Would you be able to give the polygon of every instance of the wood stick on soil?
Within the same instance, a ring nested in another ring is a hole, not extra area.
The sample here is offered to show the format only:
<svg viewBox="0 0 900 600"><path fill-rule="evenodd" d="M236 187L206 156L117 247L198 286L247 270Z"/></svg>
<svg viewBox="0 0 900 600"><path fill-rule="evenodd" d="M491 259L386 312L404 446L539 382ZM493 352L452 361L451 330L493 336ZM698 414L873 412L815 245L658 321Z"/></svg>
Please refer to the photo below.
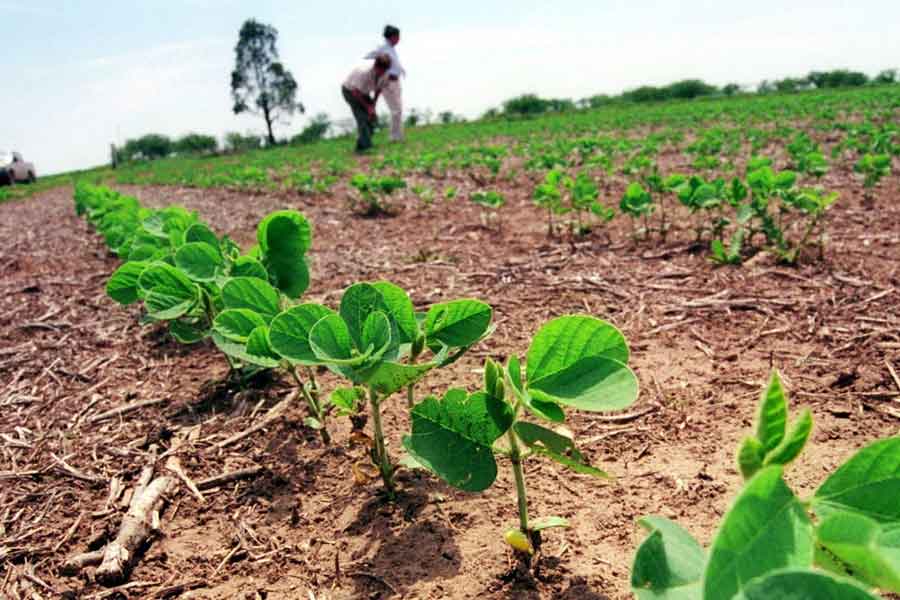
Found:
<svg viewBox="0 0 900 600"><path fill-rule="evenodd" d="M79 554L71 557L66 560L61 567L61 572L65 575L74 575L78 573L86 567L98 565L102 562L104 555L104 549Z"/></svg>
<svg viewBox="0 0 900 600"><path fill-rule="evenodd" d="M153 515L162 509L166 501L166 495L176 486L177 478L164 475L156 478L139 494L135 494L130 507L123 519L116 539L107 545L103 553L103 559L96 572L97 580L106 585L114 585L124 580L134 558L135 553L146 541L152 530Z"/></svg>
<svg viewBox="0 0 900 600"><path fill-rule="evenodd" d="M247 429L224 440L215 445L220 449L226 447L242 440L256 432L262 430L276 420L283 414L290 403L292 396L288 397L274 405L265 415L260 421Z"/></svg>
<svg viewBox="0 0 900 600"><path fill-rule="evenodd" d="M899 391L900 391L900 378L896 372L888 359L885 359L885 363L888 369L893 380Z"/></svg>
<svg viewBox="0 0 900 600"><path fill-rule="evenodd" d="M188 489L198 500L201 504L205 504L206 502L205 498L194 482L184 471L177 456L173 455L167 461L166 469L174 473L178 476Z"/></svg>
<svg viewBox="0 0 900 600"><path fill-rule="evenodd" d="M657 410L659 406L653 405L642 410L630 413L619 415L609 415L611 416L599 415L593 416L592 419L607 422L620 423L624 423L632 421Z"/></svg>
<svg viewBox="0 0 900 600"><path fill-rule="evenodd" d="M76 479L77 479L92 483L106 483L106 480L102 478L90 475L76 469L68 464L62 459L51 453L51 457L57 464L61 470Z"/></svg>
<svg viewBox="0 0 900 600"><path fill-rule="evenodd" d="M236 480L254 477L263 472L266 468L258 466L248 468L222 474L199 481L196 485L199 490L207 490Z"/></svg>
<svg viewBox="0 0 900 600"><path fill-rule="evenodd" d="M93 416L87 421L93 424L112 417L126 414L145 407L150 406L164 402L165 398L159 398L155 399L145 400L124 405Z"/></svg>
<svg viewBox="0 0 900 600"><path fill-rule="evenodd" d="M208 587L205 581L200 579L196 579L185 582L166 586L159 589L154 592L153 598L166 598L179 595L187 591L204 587Z"/></svg>
<svg viewBox="0 0 900 600"><path fill-rule="evenodd" d="M61 569L64 574L76 574L85 567L99 564L96 574L97 580L106 585L116 585L124 580L132 564L136 550L144 544L152 531L158 523L158 514L167 502L167 497L177 486L178 479L172 476L162 475L153 479L154 465L156 458L156 446L151 448L151 463L144 467L135 485L127 513L123 518L116 538L103 549L76 555L66 560ZM170 456L166 466L171 466L176 457ZM179 440L173 440L173 447L177 447Z"/></svg>
<svg viewBox="0 0 900 600"><path fill-rule="evenodd" d="M56 544L51 551L52 554L54 554L64 545L65 545L72 536L74 534L86 513L85 512L81 512L62 538Z"/></svg>

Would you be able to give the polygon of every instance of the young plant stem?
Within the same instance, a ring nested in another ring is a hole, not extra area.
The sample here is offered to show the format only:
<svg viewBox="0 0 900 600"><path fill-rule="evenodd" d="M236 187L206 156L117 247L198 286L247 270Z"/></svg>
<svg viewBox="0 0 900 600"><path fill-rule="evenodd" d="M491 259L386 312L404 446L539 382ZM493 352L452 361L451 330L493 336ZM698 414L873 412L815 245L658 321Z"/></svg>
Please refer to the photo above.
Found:
<svg viewBox="0 0 900 600"><path fill-rule="evenodd" d="M794 252L792 263L796 261L800 253L807 243L819 220L819 216L815 215L811 220L806 229L802 238L797 245ZM820 244L820 256L823 251Z"/></svg>
<svg viewBox="0 0 900 600"><path fill-rule="evenodd" d="M325 445L330 445L331 441L330 435L326 426L325 415L315 393L311 393L309 388L302 381L296 371L296 367L292 366L289 370L299 389L304 398L313 417L317 420L321 427L319 430L322 441Z"/></svg>
<svg viewBox="0 0 900 600"><path fill-rule="evenodd" d="M511 428L508 433L508 437L510 445L510 457L513 467L516 485L518 509L521 531L529 536L528 523L528 518L527 497L522 464L522 455L513 429Z"/></svg>
<svg viewBox="0 0 900 600"><path fill-rule="evenodd" d="M415 383L410 383L407 388L407 401L408 409L412 409L415 403L415 398L414 393ZM422 350L422 348L419 344L415 343L413 345L413 349L409 358L409 363L413 364L418 357Z"/></svg>
<svg viewBox="0 0 900 600"><path fill-rule="evenodd" d="M530 537L530 533L528 527L528 516L527 497L522 464L524 458L514 428L511 426L507 433L510 449L509 454L513 469L516 484L517 500L520 524L520 530ZM513 423L516 420L521 409L521 401L516 401L513 408Z"/></svg>
<svg viewBox="0 0 900 600"><path fill-rule="evenodd" d="M412 409L415 403L414 390L414 384L410 384L407 388L407 401L408 409Z"/></svg>
<svg viewBox="0 0 900 600"><path fill-rule="evenodd" d="M370 405L372 414L375 442L375 458L385 486L389 496L393 497L395 490L393 478L393 468L385 445L382 427L380 409L380 401L377 393L374 389L370 387L369 392Z"/></svg>

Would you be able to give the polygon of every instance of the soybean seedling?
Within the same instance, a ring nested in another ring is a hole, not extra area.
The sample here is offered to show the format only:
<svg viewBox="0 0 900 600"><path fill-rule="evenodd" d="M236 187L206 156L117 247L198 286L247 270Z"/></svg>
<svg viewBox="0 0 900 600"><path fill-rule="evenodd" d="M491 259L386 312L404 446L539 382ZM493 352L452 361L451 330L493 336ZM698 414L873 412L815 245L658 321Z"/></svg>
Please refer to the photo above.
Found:
<svg viewBox="0 0 900 600"><path fill-rule="evenodd" d="M871 201L873 198L872 194L874 189L882 178L891 173L892 160L890 154L866 154L859 159L854 168L856 172L861 173L864 177L864 193L866 201Z"/></svg>
<svg viewBox="0 0 900 600"><path fill-rule="evenodd" d="M394 209L389 203L389 199L394 192L407 187L406 181L398 177L368 175L360 173L353 176L350 181L350 185L358 191L358 198L350 197L350 204L352 209L367 217L374 217L384 215L390 216L394 213Z"/></svg>
<svg viewBox="0 0 900 600"><path fill-rule="evenodd" d="M367 396L374 428L372 458L380 473L387 493L393 497L395 466L389 455L381 420L381 406L391 395L419 381L431 370L449 364L460 357L469 347L490 333L492 310L489 305L474 299L464 299L435 304L419 320L407 292L390 282L355 283L344 291L338 312L320 304L303 304L289 308L273 318L268 334L268 340L275 354L295 365L323 365L350 382L354 388L362 388ZM330 400L360 398L357 392L345 388L340 393L329 396ZM416 361L426 350L430 351L429 359ZM350 410L355 403L349 402L343 408Z"/></svg>
<svg viewBox="0 0 900 600"><path fill-rule="evenodd" d="M721 522L708 552L683 528L663 517L649 516L638 521L649 532L635 554L631 578L632 590L638 600L763 600L783 598L802 600L876 600L871 588L900 592L900 560L898 556L900 521L900 436L879 440L863 448L830 475L810 498L799 499L783 480L783 470L800 455L810 435L813 423L811 413L804 411L789 424L787 396L777 373L773 373L762 395L754 433L741 443L737 463L746 483Z"/></svg>
<svg viewBox="0 0 900 600"><path fill-rule="evenodd" d="M499 218L499 209L505 204L505 200L502 194L493 190L489 191L480 190L472 193L469 199L474 203L482 207L482 225L486 227L489 221L492 220L496 222L498 231L502 230L502 222Z"/></svg>
<svg viewBox="0 0 900 600"><path fill-rule="evenodd" d="M551 320L536 333L528 350L524 375L519 359L512 356L504 368L488 358L484 371L484 390L470 395L460 389L450 389L441 400L432 395L415 406L412 412L412 434L404 438L404 445L413 461L455 487L470 492L483 491L492 485L498 475L495 454L509 458L515 481L519 521L505 533L505 538L527 565L532 555L540 546L542 530L554 527L568 527L568 520L558 516L532 518L529 514L523 462L533 456L544 456L578 473L604 478L609 476L603 471L590 465L577 448L569 432L534 423L528 417L559 426L565 421L565 407L594 411L618 411L635 402L638 391L637 378L627 366L629 351L624 335L610 323L588 316L570 315Z"/></svg>

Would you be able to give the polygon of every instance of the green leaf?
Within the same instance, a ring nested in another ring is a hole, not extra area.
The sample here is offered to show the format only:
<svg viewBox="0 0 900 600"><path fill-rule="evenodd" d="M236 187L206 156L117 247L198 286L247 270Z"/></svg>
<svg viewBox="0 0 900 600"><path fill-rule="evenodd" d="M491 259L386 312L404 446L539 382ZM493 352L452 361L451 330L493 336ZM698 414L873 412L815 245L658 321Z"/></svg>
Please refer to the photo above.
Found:
<svg viewBox="0 0 900 600"><path fill-rule="evenodd" d="M278 367L279 361L279 356L272 350L268 340L268 329L265 325L261 325L253 330L247 340L246 350L248 361L259 366L270 368Z"/></svg>
<svg viewBox="0 0 900 600"><path fill-rule="evenodd" d="M275 257L269 256L266 263L276 287L288 297L294 299L298 298L308 289L310 281L309 267L304 257L300 256L292 259L284 258L279 255Z"/></svg>
<svg viewBox="0 0 900 600"><path fill-rule="evenodd" d="M517 421L513 427L516 433L526 446L536 453L541 454L579 473L590 475L600 478L609 478L608 474L601 470L590 465L575 446L572 438L558 433L538 425L523 421Z"/></svg>
<svg viewBox="0 0 900 600"><path fill-rule="evenodd" d="M562 408L556 403L535 398L530 393L525 393L523 397L523 402L527 410L539 418L547 420L556 423L563 423L565 420L565 414Z"/></svg>
<svg viewBox="0 0 900 600"><path fill-rule="evenodd" d="M378 310L384 309L384 300L379 291L369 283L358 283L347 288L342 297L339 311L348 331L354 346L361 351L365 349L362 339L362 331L364 323L370 314Z"/></svg>
<svg viewBox="0 0 900 600"><path fill-rule="evenodd" d="M153 319L159 321L164 321L176 319L185 315L194 307L199 298L197 297L186 300L180 300L170 295L153 290L145 294L144 302L148 315Z"/></svg>
<svg viewBox="0 0 900 600"><path fill-rule="evenodd" d="M355 352L348 327L340 315L335 313L326 316L316 322L310 331L309 338L309 344L315 356L321 361L337 365L345 365L350 366L362 364L371 353L371 348L367 354L359 354Z"/></svg>
<svg viewBox="0 0 900 600"><path fill-rule="evenodd" d="M414 306L406 291L391 282L380 281L370 284L382 295L383 309L393 324L392 337L395 345L411 343L415 340L418 334L418 328Z"/></svg>
<svg viewBox="0 0 900 600"><path fill-rule="evenodd" d="M205 243L215 249L217 253L221 253L218 239L214 233L206 224L197 222L190 226L184 233L184 243L200 242Z"/></svg>
<svg viewBox="0 0 900 600"><path fill-rule="evenodd" d="M724 518L712 544L704 576L704 600L731 600L740 590L743 583L777 569L789 567L808 567L812 565L814 547L812 535L812 525L801 503L781 479L782 467L773 465L762 470L748 482Z"/></svg>
<svg viewBox="0 0 900 600"><path fill-rule="evenodd" d="M266 264L275 281L275 285L290 298L298 298L309 286L309 272L304 256L310 247L312 234L310 225L303 215L295 211L277 211L267 216L258 226L257 233L260 248L265 257Z"/></svg>
<svg viewBox="0 0 900 600"><path fill-rule="evenodd" d="M127 258L128 262L137 262L141 261L149 263L155 260L160 260L169 253L170 249L162 247L158 239L151 237L152 242L148 243L140 240L134 240L128 253Z"/></svg>
<svg viewBox="0 0 900 600"><path fill-rule="evenodd" d="M358 378L354 383L364 383L370 386L383 397L390 395L421 379L427 372L436 367L437 363L433 362L411 365L382 361L367 369L360 371L356 374Z"/></svg>
<svg viewBox="0 0 900 600"><path fill-rule="evenodd" d="M358 387L343 387L334 389L329 397L329 401L338 408L338 415L353 415L358 413L360 407L365 401L365 390Z"/></svg>
<svg viewBox="0 0 900 600"><path fill-rule="evenodd" d="M174 320L169 322L169 332L176 341L183 344L192 344L203 340L208 332L204 329L199 327L195 324L180 320Z"/></svg>
<svg viewBox="0 0 900 600"><path fill-rule="evenodd" d="M494 361L490 358L487 358L484 363L484 370L483 377L484 389L487 394L494 398L501 399L505 398L501 367Z"/></svg>
<svg viewBox="0 0 900 600"><path fill-rule="evenodd" d="M507 430L511 422L511 413L497 414L489 409L490 396L481 392L468 396L464 390L450 389L440 401L431 395L412 409L412 434L403 439L404 447L420 464L454 487L467 491L475 492L487 489L496 480L497 470L492 447L494 442Z"/></svg>
<svg viewBox="0 0 900 600"><path fill-rule="evenodd" d="M761 397L757 428L757 437L763 447L765 453L772 451L781 443L785 435L787 419L787 402L780 377L777 371L773 371L767 386Z"/></svg>
<svg viewBox="0 0 900 600"><path fill-rule="evenodd" d="M235 342L246 343L251 333L258 327L265 325L265 321L262 316L250 309L226 309L217 315L214 320L213 329L224 338Z"/></svg>
<svg viewBox="0 0 900 600"><path fill-rule="evenodd" d="M206 282L214 280L218 269L224 267L224 262L217 249L204 242L189 242L177 249L175 256L175 265L192 279L196 281Z"/></svg>
<svg viewBox="0 0 900 600"><path fill-rule="evenodd" d="M627 363L629 356L627 344L621 332L611 324L594 317L575 315L556 318L544 324L534 337L527 353L526 374L529 383L533 381L565 370L584 358L601 356Z"/></svg>
<svg viewBox="0 0 900 600"><path fill-rule="evenodd" d="M128 305L136 302L139 298L139 290L138 281L141 274L148 264L147 262L131 261L123 264L115 271L108 281L106 289L107 295L115 301L123 305Z"/></svg>
<svg viewBox="0 0 900 600"><path fill-rule="evenodd" d="M509 380L519 396L524 395L524 386L522 378L520 361L517 356L514 355L509 357L506 369Z"/></svg>
<svg viewBox="0 0 900 600"><path fill-rule="evenodd" d="M278 362L259 354L251 354L248 350L247 344L231 341L224 338L214 330L210 336L214 343L219 350L236 360L246 364L250 364L270 368L277 366ZM261 341L257 338L254 342L255 345L254 350L259 351Z"/></svg>
<svg viewBox="0 0 900 600"><path fill-rule="evenodd" d="M368 359L370 361L377 361L384 355L391 343L391 325L386 315L383 312L377 311L368 316L363 326L362 335L362 343L367 352L372 352Z"/></svg>
<svg viewBox="0 0 900 600"><path fill-rule="evenodd" d="M830 553L845 564L853 575L863 582L885 590L900 592L900 529L896 528L885 530L878 522L859 514L842 512L833 514L823 520L816 530L817 541Z"/></svg>
<svg viewBox="0 0 900 600"><path fill-rule="evenodd" d="M811 432L813 423L810 411L806 409L801 414L781 443L765 457L765 466L773 464L787 465L791 462L798 456L805 446Z"/></svg>
<svg viewBox="0 0 900 600"><path fill-rule="evenodd" d="M706 558L703 549L690 534L675 523L662 517L646 516L638 521L649 533L637 550L633 564L631 578L631 588L638 600L702 600L702 578Z"/></svg>
<svg viewBox="0 0 900 600"><path fill-rule="evenodd" d="M537 379L529 379L528 390L534 399L552 402L590 411L611 411L620 410L634 403L638 394L638 381L631 369L617 360L599 356L591 356L577 361L558 371Z"/></svg>
<svg viewBox="0 0 900 600"><path fill-rule="evenodd" d="M878 441L862 449L832 474L816 492L813 501L813 509L820 518L825 518L836 511L847 511L860 513L880 523L891 523L900 521L900 504L897 500L900 496L900 436Z"/></svg>
<svg viewBox="0 0 900 600"><path fill-rule="evenodd" d="M323 305L309 303L293 307L277 315L270 324L269 339L274 350L283 357L295 364L315 365L321 362L316 356L309 343L309 334L315 324L324 317L338 314Z"/></svg>
<svg viewBox="0 0 900 600"><path fill-rule="evenodd" d="M259 314L268 324L279 312L280 299L277 291L267 282L261 279L250 277L236 277L228 280L222 288L222 299L226 308L244 308L252 310Z"/></svg>
<svg viewBox="0 0 900 600"><path fill-rule="evenodd" d="M168 240L168 235L164 230L164 215L159 211L157 211L143 219L141 224L144 230L149 234L159 239Z"/></svg>
<svg viewBox="0 0 900 600"><path fill-rule="evenodd" d="M233 277L253 277L264 280L268 280L268 273L263 265L257 259L247 256L241 256L236 259L231 268L230 275Z"/></svg>
<svg viewBox="0 0 900 600"><path fill-rule="evenodd" d="M481 301L470 299L461 299L432 305L427 314L424 329L428 343L432 346L435 342L451 347L468 347L475 343L484 336L488 329L491 321L493 312L491 306Z"/></svg>
<svg viewBox="0 0 900 600"><path fill-rule="evenodd" d="M257 226L257 239L262 253L267 254L282 252L288 249L291 253L301 255L306 253L311 246L312 234L311 226L305 217L300 212L289 210L271 212Z"/></svg>
<svg viewBox="0 0 900 600"><path fill-rule="evenodd" d="M146 308L150 316L158 320L169 320L177 318L188 312L199 299L200 290L189 278L176 268L166 263L158 262L146 267L141 273L138 279L138 285L144 298Z"/></svg>
<svg viewBox="0 0 900 600"><path fill-rule="evenodd" d="M758 439L754 437L747 437L743 441L738 453L738 465L744 480L748 480L760 470L763 466L764 457L763 448Z"/></svg>
<svg viewBox="0 0 900 600"><path fill-rule="evenodd" d="M749 582L741 594L735 596L734 600L880 600L876 597L855 583L826 574L804 569L792 569L777 572Z"/></svg>

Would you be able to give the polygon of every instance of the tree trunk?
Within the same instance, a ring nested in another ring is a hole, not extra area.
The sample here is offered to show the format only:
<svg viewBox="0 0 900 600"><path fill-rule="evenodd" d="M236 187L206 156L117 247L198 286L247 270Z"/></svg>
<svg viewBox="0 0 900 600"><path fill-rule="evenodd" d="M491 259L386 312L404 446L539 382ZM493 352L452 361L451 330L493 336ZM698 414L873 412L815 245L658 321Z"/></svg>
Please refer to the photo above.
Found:
<svg viewBox="0 0 900 600"><path fill-rule="evenodd" d="M276 146L276 141L273 133L272 126L272 117L268 106L266 104L263 108L263 115L266 122L268 133L268 146Z"/></svg>

